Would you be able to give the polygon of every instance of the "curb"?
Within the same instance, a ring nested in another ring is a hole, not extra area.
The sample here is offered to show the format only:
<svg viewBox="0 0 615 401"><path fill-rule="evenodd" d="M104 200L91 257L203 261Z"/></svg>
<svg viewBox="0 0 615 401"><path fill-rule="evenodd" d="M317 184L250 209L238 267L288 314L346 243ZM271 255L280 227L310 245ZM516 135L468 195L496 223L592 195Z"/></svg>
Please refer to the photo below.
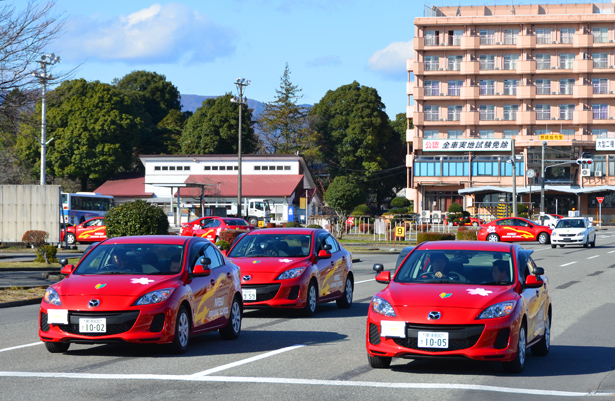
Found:
<svg viewBox="0 0 615 401"><path fill-rule="evenodd" d="M5 308L15 307L22 306L37 304L39 304L42 302L42 298L37 298L33 299L20 301L16 301L4 303L0 303L0 309Z"/></svg>

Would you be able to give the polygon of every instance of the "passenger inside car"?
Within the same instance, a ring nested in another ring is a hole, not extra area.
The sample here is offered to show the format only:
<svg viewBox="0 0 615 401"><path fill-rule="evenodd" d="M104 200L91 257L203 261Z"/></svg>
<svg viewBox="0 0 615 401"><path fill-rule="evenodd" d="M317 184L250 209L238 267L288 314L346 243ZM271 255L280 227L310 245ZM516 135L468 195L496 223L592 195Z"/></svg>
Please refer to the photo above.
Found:
<svg viewBox="0 0 615 401"><path fill-rule="evenodd" d="M493 262L492 269L492 277L494 282L501 283L506 283L510 282L509 272L510 268L509 263L503 260L497 260Z"/></svg>

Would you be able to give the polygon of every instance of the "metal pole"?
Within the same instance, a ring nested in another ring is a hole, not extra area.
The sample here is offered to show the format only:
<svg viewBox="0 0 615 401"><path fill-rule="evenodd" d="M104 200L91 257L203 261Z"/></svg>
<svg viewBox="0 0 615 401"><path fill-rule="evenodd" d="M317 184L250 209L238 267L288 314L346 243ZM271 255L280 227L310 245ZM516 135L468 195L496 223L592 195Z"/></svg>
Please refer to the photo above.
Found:
<svg viewBox="0 0 615 401"><path fill-rule="evenodd" d="M239 95L239 111L238 144L238 181L237 212L237 217L240 218L242 217L242 108L243 102L242 85L238 85Z"/></svg>
<svg viewBox="0 0 615 401"><path fill-rule="evenodd" d="M513 183L512 187L513 191L512 199L513 205L512 204L513 217L517 217L517 200L516 177L516 168L515 145L515 140L513 139L511 140L512 146L512 165L513 171L512 175L513 179Z"/></svg>
<svg viewBox="0 0 615 401"><path fill-rule="evenodd" d="M46 70L46 62L40 62L41 66L43 70L41 81L42 81L42 112L41 135L41 164L40 181L40 185L46 185L46 141L47 143L46 134Z"/></svg>
<svg viewBox="0 0 615 401"><path fill-rule="evenodd" d="M545 150L547 143L548 142L544 141L542 143L542 148L541 181L541 192L540 211L541 217L540 215L541 224L544 224L544 215L545 209L544 211L545 185Z"/></svg>

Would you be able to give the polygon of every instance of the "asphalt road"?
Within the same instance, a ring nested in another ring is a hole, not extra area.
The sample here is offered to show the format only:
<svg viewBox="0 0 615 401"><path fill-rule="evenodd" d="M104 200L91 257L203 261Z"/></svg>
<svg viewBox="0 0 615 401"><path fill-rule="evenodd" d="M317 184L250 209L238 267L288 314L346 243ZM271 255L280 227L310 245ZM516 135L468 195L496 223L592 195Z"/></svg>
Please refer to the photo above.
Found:
<svg viewBox="0 0 615 401"><path fill-rule="evenodd" d="M529 243L526 248L535 249L534 258L549 277L553 302L552 350L544 359L529 355L522 375L506 375L498 362L414 360L395 359L390 369L374 370L367 363L365 347L365 321L370 299L383 286L373 281L372 266L376 261L391 269L396 255L356 255L361 261L354 264L356 275L354 305L348 310L339 310L334 303L319 306L315 318L303 318L287 311L249 311L245 314L240 338L235 341L222 341L216 332L193 338L187 354L180 356L168 355L161 347L125 345L72 345L66 354L49 354L39 340L37 334L37 305L0 309L0 399L63 399L67 400L100 399L140 399L203 398L230 400L296 400L300 399L379 400L504 400L615 399L615 296L612 289L615 278L615 230L599 231L597 248L556 248Z"/></svg>

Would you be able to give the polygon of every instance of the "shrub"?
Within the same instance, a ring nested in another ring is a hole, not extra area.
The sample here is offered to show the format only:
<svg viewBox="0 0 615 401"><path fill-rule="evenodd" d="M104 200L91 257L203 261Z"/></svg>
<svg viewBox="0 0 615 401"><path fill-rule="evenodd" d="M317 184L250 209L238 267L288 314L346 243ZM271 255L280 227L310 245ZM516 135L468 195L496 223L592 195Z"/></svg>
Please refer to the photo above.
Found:
<svg viewBox="0 0 615 401"><path fill-rule="evenodd" d="M106 230L108 238L133 235L168 235L169 223L165 212L159 207L141 200L135 201L127 202L110 210L105 217Z"/></svg>
<svg viewBox="0 0 615 401"><path fill-rule="evenodd" d="M302 225L300 223L296 222L287 222L285 226L286 227L302 227Z"/></svg>
<svg viewBox="0 0 615 401"><path fill-rule="evenodd" d="M362 205L358 205L352 212L351 215L356 216L361 216L366 215L370 213L370 207L364 204L360 204Z"/></svg>
<svg viewBox="0 0 615 401"><path fill-rule="evenodd" d="M520 203L518 203L517 206L517 210L518 214L525 213L526 215L529 209L527 205Z"/></svg>
<svg viewBox="0 0 615 401"><path fill-rule="evenodd" d="M216 243L215 246L222 250L226 250L228 251L230 249L231 245L228 241L222 240L219 239Z"/></svg>
<svg viewBox="0 0 615 401"><path fill-rule="evenodd" d="M243 230L227 230L220 232L219 239L219 241L215 243L217 244L216 245L221 241L227 242L229 245L229 249L232 244L233 244L237 237L238 237L242 234L247 232L249 231Z"/></svg>
<svg viewBox="0 0 615 401"><path fill-rule="evenodd" d="M393 199L392 200L390 204L391 208L406 208L410 205L410 201L404 197L397 197Z"/></svg>
<svg viewBox="0 0 615 401"><path fill-rule="evenodd" d="M307 226L307 228L322 229L322 226L321 226L317 224L311 224Z"/></svg>
<svg viewBox="0 0 615 401"><path fill-rule="evenodd" d="M50 259L47 252L46 242L50 235L46 232L41 230L28 230L22 238L22 242L32 246L36 249L37 253L37 260L40 256L40 262L50 263ZM53 258L55 258L55 254L54 252Z"/></svg>
<svg viewBox="0 0 615 401"><path fill-rule="evenodd" d="M417 236L417 245L423 242L430 241L456 240L454 234L427 232L429 233L418 233Z"/></svg>
<svg viewBox="0 0 615 401"><path fill-rule="evenodd" d="M449 206L448 211L450 213L462 213L463 211L463 206L455 202L454 202Z"/></svg>
<svg viewBox="0 0 615 401"><path fill-rule="evenodd" d="M57 248L55 246L51 245L44 245L43 247L44 253L46 257L37 250L35 262L43 263L44 262L49 264L50 263L56 263L59 261L56 257L57 252Z"/></svg>
<svg viewBox="0 0 615 401"><path fill-rule="evenodd" d="M358 225L358 232L361 233L373 233L373 225L371 224L366 223L362 223Z"/></svg>
<svg viewBox="0 0 615 401"><path fill-rule="evenodd" d="M475 230L458 230L456 237L457 240L463 240L476 241L477 239L477 231Z"/></svg>

